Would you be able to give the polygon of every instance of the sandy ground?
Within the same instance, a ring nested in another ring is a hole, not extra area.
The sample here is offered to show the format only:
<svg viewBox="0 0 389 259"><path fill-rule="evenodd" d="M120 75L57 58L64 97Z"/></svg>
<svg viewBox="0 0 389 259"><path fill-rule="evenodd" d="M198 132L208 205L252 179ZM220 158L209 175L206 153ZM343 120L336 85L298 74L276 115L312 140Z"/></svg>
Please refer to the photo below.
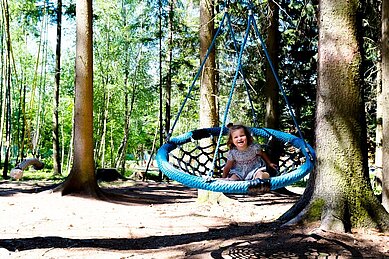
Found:
<svg viewBox="0 0 389 259"><path fill-rule="evenodd" d="M140 199L133 203L123 204L61 195L46 190L49 183L19 182L2 181L0 185L0 258L227 258L362 258L368 255L389 258L389 237L378 233L369 232L339 235L332 233L324 233L314 229L285 228L280 230L279 226L273 222L293 205L299 196L282 195L277 193L270 193L257 197L249 197L236 195L219 202L205 204L197 201L197 190L187 188L180 185L127 181L103 187Z"/></svg>

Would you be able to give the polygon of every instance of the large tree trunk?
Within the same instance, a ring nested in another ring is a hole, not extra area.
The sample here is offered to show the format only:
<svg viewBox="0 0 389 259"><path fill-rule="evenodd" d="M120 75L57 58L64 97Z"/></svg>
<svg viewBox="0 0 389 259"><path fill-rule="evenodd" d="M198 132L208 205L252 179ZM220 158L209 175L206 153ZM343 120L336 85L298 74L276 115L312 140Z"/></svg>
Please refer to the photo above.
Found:
<svg viewBox="0 0 389 259"><path fill-rule="evenodd" d="M278 129L279 127L279 107L278 103L279 99L279 88L275 78L270 67L269 63L267 63L266 72L266 83L264 91L265 96L266 100L266 107L265 126L269 128ZM279 9L277 4L272 1L269 2L270 13L269 17L270 23L268 30L267 40L266 44L269 55L272 62L274 66L275 71L279 70L278 69L278 64L279 40L279 33L278 29L279 25Z"/></svg>
<svg viewBox="0 0 389 259"><path fill-rule="evenodd" d="M97 197L97 192L98 188L95 176L93 150L93 60L92 37L92 0L78 0L76 6L76 22L77 29L76 52L76 76L75 99L74 132L74 157L72 169L67 179L63 185L62 194L76 194Z"/></svg>
<svg viewBox="0 0 389 259"><path fill-rule="evenodd" d="M268 61L266 64L266 82L264 90L264 93L266 100L265 127L276 129L279 129L280 112L279 109L279 94L280 90L275 77ZM267 4L269 4L269 13L270 11L269 20L268 33L266 43L266 47L269 53L269 56L273 66L274 70L278 73L278 58L280 42L279 31L279 7L275 2L271 1ZM283 149L281 142L273 140L274 141L269 142L269 151L268 151L271 161L277 164L279 160L280 154ZM278 173L274 170L269 170L270 176L274 176ZM278 191L285 191L282 189Z"/></svg>
<svg viewBox="0 0 389 259"><path fill-rule="evenodd" d="M216 99L217 91L215 81L215 72L216 68L215 59L215 50L213 49L208 58L203 69L200 81L200 128L212 127L218 125L218 118L216 108ZM200 3L200 53L201 62L205 56L214 36L214 0L201 0Z"/></svg>
<svg viewBox="0 0 389 259"><path fill-rule="evenodd" d="M383 174L382 179L382 203L385 208L389 213L389 1L382 1L382 86L383 108Z"/></svg>
<svg viewBox="0 0 389 259"><path fill-rule="evenodd" d="M61 44L62 22L62 0L58 0L57 7L57 33L56 52L56 56L55 79L54 96L53 119L53 166L54 174L57 175L61 174L61 166L59 136L59 120L58 116L59 104L59 95L61 68L61 62L60 64L61 56Z"/></svg>
<svg viewBox="0 0 389 259"><path fill-rule="evenodd" d="M311 176L311 183L301 201L297 203L292 210L294 214L301 212L291 222L302 220L321 220L321 229L344 232L351 230L352 227L371 227L389 231L389 216L374 195L370 185L367 164L366 135L366 126L360 76L361 57L358 36L359 24L357 20L359 1L320 0L319 48L319 62L316 119L316 146L317 158L316 175ZM287 220L292 215L287 213L280 219ZM302 204L308 205L303 210Z"/></svg>

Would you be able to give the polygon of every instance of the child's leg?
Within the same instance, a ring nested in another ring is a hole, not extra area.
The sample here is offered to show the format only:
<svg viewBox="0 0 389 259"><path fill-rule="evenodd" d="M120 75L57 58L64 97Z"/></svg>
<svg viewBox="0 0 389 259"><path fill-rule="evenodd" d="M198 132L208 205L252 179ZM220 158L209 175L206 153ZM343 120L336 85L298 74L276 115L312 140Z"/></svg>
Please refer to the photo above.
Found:
<svg viewBox="0 0 389 259"><path fill-rule="evenodd" d="M254 179L258 178L261 179L266 179L270 178L270 177L269 173L266 172L261 170L257 170L257 171L254 175Z"/></svg>
<svg viewBox="0 0 389 259"><path fill-rule="evenodd" d="M270 174L265 171L258 169L255 173L253 179L260 179L264 180L260 185L253 187L249 187L249 195L254 195L261 194L265 193L270 192L270 181L265 179L269 179L270 178Z"/></svg>
<svg viewBox="0 0 389 259"><path fill-rule="evenodd" d="M235 181L242 180L235 174L233 174L227 178L224 178L224 180L228 180Z"/></svg>

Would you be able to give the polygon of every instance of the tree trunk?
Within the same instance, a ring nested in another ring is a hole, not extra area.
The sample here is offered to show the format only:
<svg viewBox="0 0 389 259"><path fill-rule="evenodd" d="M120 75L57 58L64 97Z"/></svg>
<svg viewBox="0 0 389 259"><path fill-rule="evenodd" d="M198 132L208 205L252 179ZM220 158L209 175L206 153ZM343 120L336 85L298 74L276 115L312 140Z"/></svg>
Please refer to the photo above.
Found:
<svg viewBox="0 0 389 259"><path fill-rule="evenodd" d="M171 100L172 78L172 68L173 46L173 28L174 6L174 0L170 0L169 3L169 12L168 27L169 31L168 32L168 45L167 62L168 68L164 94L165 108L165 131L166 135L170 130L171 110Z"/></svg>
<svg viewBox="0 0 389 259"><path fill-rule="evenodd" d="M4 77L4 87L5 91L4 98L4 108L3 113L4 111L5 128L4 126L5 134L5 141L4 145L5 149L5 155L3 167L3 178L8 180L8 173L10 152L11 130L11 41L9 23L9 16L8 1L4 0L3 3L4 13L4 17L6 40L6 45Z"/></svg>
<svg viewBox="0 0 389 259"><path fill-rule="evenodd" d="M265 127L276 129L280 128L279 127L279 108L278 104L279 98L279 88L275 78L270 67L269 63L267 63L266 70L266 83L264 91L265 96L266 100L266 106ZM268 30L267 40L266 44L269 55L274 67L275 71L279 70L278 69L278 60L279 44L279 33L278 29L279 25L279 9L277 4L272 1L269 1L269 5L270 13L269 17L270 23Z"/></svg>
<svg viewBox="0 0 389 259"><path fill-rule="evenodd" d="M163 9L162 8L162 0L158 1L159 6L159 10L158 14L159 14L158 20L159 24L158 23L159 29L159 119L159 145L162 146L163 144L164 134L163 129L164 131L163 118L163 77L162 56L162 13ZM161 170L159 170L158 176L158 180L162 182L163 175ZM169 132L165 132L165 136L166 136L170 133Z"/></svg>
<svg viewBox="0 0 389 259"><path fill-rule="evenodd" d="M358 25L357 16L359 1L355 0L351 1L321 0L319 4L320 9L319 22L319 62L316 119L316 143L317 161L315 174L311 174L311 184L301 199L292 210L295 217L290 223L303 220L309 221L321 220L321 229L344 232L349 231L354 227L372 227L385 231L389 231L389 216L374 195L370 185L367 165L366 134L366 126L360 75L361 59L362 61L358 37ZM286 220L290 219L291 214L286 213L281 219ZM301 205L307 205L304 209ZM297 205L302 207L296 209Z"/></svg>
<svg viewBox="0 0 389 259"><path fill-rule="evenodd" d="M383 130L382 125L383 121L383 104L382 97L383 99L382 92L382 69L381 62L383 61L378 61L377 64L377 70L376 91L376 101L377 105L376 112L376 119L377 123L375 133L375 141L376 145L375 150L375 159L374 163L376 168L376 170L381 170L382 172L382 157L383 153L382 148L382 138Z"/></svg>
<svg viewBox="0 0 389 259"><path fill-rule="evenodd" d="M109 107L110 99L110 91L111 90L107 89L107 97L103 99L106 101L106 105L105 109L102 109L103 116L102 121L102 131L100 137L101 135L101 140L99 150L100 167L105 168L105 156L106 146L107 128L107 124Z"/></svg>
<svg viewBox="0 0 389 259"><path fill-rule="evenodd" d="M125 112L124 116L125 120L124 123L124 127L123 138L121 144L118 149L117 159L115 164L117 168L120 168L122 176L125 172L125 168L126 154L128 144L130 120L129 105L129 96L128 83L129 73L128 68L124 67L124 86L123 84L124 91L124 100ZM126 54L126 60L125 64L129 63L128 62L128 57Z"/></svg>
<svg viewBox="0 0 389 259"><path fill-rule="evenodd" d="M77 31L76 46L76 75L75 98L74 131L74 160L72 169L67 179L63 185L62 195L74 194L97 197L97 192L98 188L95 175L93 153L93 73L92 18L92 0L77 0L76 9L76 27Z"/></svg>
<svg viewBox="0 0 389 259"><path fill-rule="evenodd" d="M279 92L280 90L275 77L271 69L269 62L266 62L266 82L264 90L264 94L266 99L265 127L276 129L279 129L280 112L279 111ZM269 20L268 33L266 43L266 47L268 51L270 59L273 65L275 71L278 71L278 58L280 42L279 31L278 29L279 25L279 8L277 4L270 0L269 5L269 13L270 11ZM278 164L279 158L283 149L281 142L274 140L269 142L269 149L268 151L270 159L275 163ZM277 173L276 170L269 170L270 175L274 177Z"/></svg>
<svg viewBox="0 0 389 259"><path fill-rule="evenodd" d="M389 1L382 1L382 87L383 109L383 163L382 186L382 203L385 208L389 213L389 84L389 20Z"/></svg>
<svg viewBox="0 0 389 259"><path fill-rule="evenodd" d="M118 150L118 158L116 162L118 168L120 163L122 169L122 173L124 173L125 169L126 155L127 149L130 130L131 117L134 106L135 99L137 91L137 78L139 66L142 56L143 50L140 46L136 59L137 60L135 70L132 76L132 80L131 85L132 86L131 99L130 98L130 90L128 87L128 83L129 73L126 67L125 72L124 86L125 96L125 123L124 134L122 142Z"/></svg>
<svg viewBox="0 0 389 259"><path fill-rule="evenodd" d="M59 104L59 96L61 68L61 62L60 64L61 56L61 44L62 22L62 0L58 0L57 7L57 33L56 52L56 56L55 79L54 93L53 122L53 165L54 175L58 175L61 174L61 163L60 152L59 131L59 120L58 116Z"/></svg>
<svg viewBox="0 0 389 259"><path fill-rule="evenodd" d="M215 72L216 68L215 59L215 50L213 49L208 58L203 69L200 81L200 128L213 127L218 125L218 118L216 108L216 96L217 94L215 80ZM203 60L211 43L214 36L214 0L201 0L200 3L200 53L201 62Z"/></svg>

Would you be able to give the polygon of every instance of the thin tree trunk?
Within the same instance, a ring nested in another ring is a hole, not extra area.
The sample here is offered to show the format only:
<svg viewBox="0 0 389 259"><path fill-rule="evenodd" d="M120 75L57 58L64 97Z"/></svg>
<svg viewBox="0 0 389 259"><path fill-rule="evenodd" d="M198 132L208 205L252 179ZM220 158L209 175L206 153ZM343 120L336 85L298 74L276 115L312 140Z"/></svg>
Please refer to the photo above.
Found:
<svg viewBox="0 0 389 259"><path fill-rule="evenodd" d="M105 157L106 145L107 125L108 116L110 97L110 93L108 89L107 92L107 98L104 98L105 101L106 99L106 105L105 109L102 110L103 114L102 124L101 141L99 150L100 158L100 165L103 169L105 166Z"/></svg>
<svg viewBox="0 0 389 259"><path fill-rule="evenodd" d="M383 130L382 126L383 120L382 122L383 116L383 111L382 90L382 72L381 74L382 69L381 62L383 61L379 61L378 60L377 65L376 96L377 109L376 110L376 119L377 123L376 128L375 134L376 132L375 140L376 144L375 153L375 164L376 170L378 170L382 171L382 138Z"/></svg>
<svg viewBox="0 0 389 259"><path fill-rule="evenodd" d="M162 59L162 0L159 0L159 15L158 19L159 23L159 143L161 147L163 144L163 140L164 136L163 132L164 128L163 123L163 80ZM158 176L159 181L162 181L162 172L160 169ZM169 132L165 132L166 137L167 136Z"/></svg>
<svg viewBox="0 0 389 259"><path fill-rule="evenodd" d="M6 83L4 79L6 74L5 75L6 69L5 71L6 65L5 67L6 61L6 56L5 49L1 47L0 54L1 52L0 60L1 58L0 68L1 74L0 81L1 79L0 92L0 105L1 103L0 110L0 164L2 160L3 140L4 125L5 117L5 101ZM1 45L4 46L5 37L4 28L5 24L3 12L0 17L1 17L1 39ZM3 1L1 2L2 10L4 9L3 5Z"/></svg>
<svg viewBox="0 0 389 259"><path fill-rule="evenodd" d="M5 93L4 98L4 112L5 128L4 126L5 132L5 141L4 146L6 150L5 155L3 170L3 178L8 180L8 172L10 152L11 128L11 40L9 24L9 15L8 2L7 0L3 0L5 30L6 38L6 51L5 55L4 84Z"/></svg>
<svg viewBox="0 0 389 259"><path fill-rule="evenodd" d="M58 175L61 174L61 163L59 135L59 119L58 115L59 111L59 97L61 70L61 44L62 22L62 0L58 0L57 5L57 28L56 55L55 78L54 92L53 122L53 165L54 175Z"/></svg>
<svg viewBox="0 0 389 259"><path fill-rule="evenodd" d="M129 72L127 68L125 68L124 85L124 101L125 111L124 116L125 120L124 123L124 127L123 138L121 144L118 149L118 153L116 163L115 163L117 168L121 167L121 170L122 176L125 172L125 159L127 148L128 143L129 123L130 118L129 109L129 99L128 86L128 82ZM127 64L128 60L128 56L126 54L126 60L125 64Z"/></svg>
<svg viewBox="0 0 389 259"><path fill-rule="evenodd" d="M164 98L165 104L165 133L168 133L170 131L171 109L171 100L172 78L172 69L173 47L173 28L174 6L175 2L174 0L170 0L169 2L168 21L168 43L167 60L168 72L167 70L165 89L164 94L165 94Z"/></svg>
<svg viewBox="0 0 389 259"><path fill-rule="evenodd" d="M137 77L139 66L140 61L142 56L143 49L144 48L140 47L136 57L137 61L134 73L132 77L132 83L131 81L132 91L131 98L129 101L129 97L128 80L129 74L128 69L125 76L124 86L125 96L125 126L123 139L121 144L118 150L118 158L116 164L118 166L120 160L121 162L122 173L124 173L125 167L125 163L126 157L125 157L127 150L129 136L130 122L131 116L134 106L135 99L137 87Z"/></svg>
<svg viewBox="0 0 389 259"><path fill-rule="evenodd" d="M22 114L22 118L21 135L20 154L20 161L23 161L25 154L24 149L25 151L26 133L27 135L26 127L27 123L26 110L26 94L27 92L26 85L27 84L23 83L22 88L23 93L21 101L22 105L22 111L21 109Z"/></svg>
<svg viewBox="0 0 389 259"><path fill-rule="evenodd" d="M69 175L71 171L73 159L73 145L69 145L68 156L66 170L66 175ZM71 134L70 143L74 143L74 128L73 126ZM74 121L74 108L72 111L72 121Z"/></svg>
<svg viewBox="0 0 389 259"><path fill-rule="evenodd" d="M383 108L383 164L382 187L382 204L389 213L389 2L384 0L382 3L382 86Z"/></svg>

